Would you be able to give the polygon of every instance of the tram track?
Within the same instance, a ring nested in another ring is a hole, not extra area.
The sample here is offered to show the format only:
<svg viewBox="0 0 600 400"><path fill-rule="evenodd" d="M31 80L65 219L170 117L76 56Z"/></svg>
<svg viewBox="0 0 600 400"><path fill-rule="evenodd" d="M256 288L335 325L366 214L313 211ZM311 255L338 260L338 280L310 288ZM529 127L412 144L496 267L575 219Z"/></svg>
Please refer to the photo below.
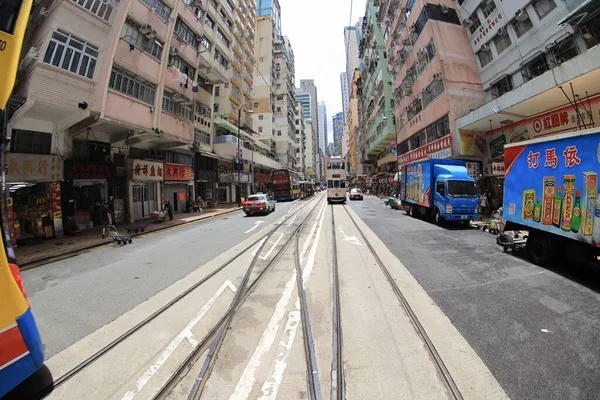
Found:
<svg viewBox="0 0 600 400"><path fill-rule="evenodd" d="M260 243L252 262L260 255L263 248L273 234L312 203L316 203L310 211L309 216L319 203L320 196L316 196L287 216L284 220L277 224L263 236L249 244L236 254L224 262L201 279L157 310L81 362L59 377L36 394L34 398L44 398L53 391L72 379L88 367L97 361L120 344L131 337L137 332L148 325L157 318L189 295L253 248ZM257 284L263 274L280 256L289 243L289 239L281 250L276 254L251 287ZM230 308L225 316L220 320L218 324L226 317L233 313L236 310ZM246 293L243 299L247 298L248 293Z"/></svg>
<svg viewBox="0 0 600 400"><path fill-rule="evenodd" d="M422 340L435 366L442 381L448 390L451 397L456 400L463 400L463 397L453 378L437 350L410 304L396 283L389 270L385 265L375 250L373 246L348 209L348 205L342 205L345 211L375 260L378 266L379 266L396 297L405 311L415 330L418 335ZM333 241L335 247L335 227L334 225ZM332 225L334 220L332 208ZM341 399L339 396L335 399Z"/></svg>
<svg viewBox="0 0 600 400"><path fill-rule="evenodd" d="M339 276L339 269L337 253L336 233L336 229L334 211L334 204L331 204L332 251L332 255L333 309L332 350L331 383L331 400L345 400L344 370L343 365L343 343L341 313L340 293Z"/></svg>
<svg viewBox="0 0 600 400"><path fill-rule="evenodd" d="M217 322L179 366L152 399L157 400L166 399L195 365L204 352L208 349L208 354L187 398L191 400L200 398L209 379L218 357L219 352L231 325L236 312L245 302L284 253L295 238L296 246L298 245L298 237L301 229L319 205L318 200L315 205L298 225L294 229L282 246L262 270L253 282L247 287L251 275L261 254L262 247L256 252L250 265L246 271L244 278L226 314ZM308 379L309 391L316 395L321 392L317 382L315 386L315 380L310 378L316 376L316 366L313 373L312 367L314 361L314 349L312 357L307 352L307 369L311 369ZM300 267L298 257L297 261L296 268ZM321 399L320 395L311 399ZM267 242L268 238L263 244Z"/></svg>

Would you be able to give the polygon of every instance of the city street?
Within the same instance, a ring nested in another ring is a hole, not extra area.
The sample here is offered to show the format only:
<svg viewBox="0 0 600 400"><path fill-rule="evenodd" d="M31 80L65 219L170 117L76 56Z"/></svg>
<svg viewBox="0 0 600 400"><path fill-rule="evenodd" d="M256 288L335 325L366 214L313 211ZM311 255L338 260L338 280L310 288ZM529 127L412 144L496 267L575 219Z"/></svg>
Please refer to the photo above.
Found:
<svg viewBox="0 0 600 400"><path fill-rule="evenodd" d="M167 311L54 391L52 398L114 398L186 398L198 376L203 398L221 399L306 397L311 388L306 374L314 375L312 386L325 397L334 396L338 370L345 397L380 399L403 398L442 399L454 397L429 348L423 342L384 273L385 269L414 312L461 395L467 399L538 398L594 398L599 386L594 372L597 368L600 316L595 272L563 268L544 269L502 252L491 235L472 228L450 226L442 228L386 207L381 199L370 197L343 205L327 206L324 196L278 205L275 214L247 218L241 212L143 237L127 248L106 248L23 272L24 281L46 346L47 364L56 379L215 270L216 274ZM245 272L256 254L259 261L249 275L247 298L243 298L211 360L208 351L199 353L187 372L164 393L165 385L192 351L215 343L210 329L224 316L244 283ZM336 346L333 240L339 277L340 348ZM293 235L299 229L298 250L304 285L305 304L299 294L294 266ZM250 245L250 249L223 270L221 266ZM264 243L262 239L277 225L279 229ZM335 361L338 351L342 360L339 369Z"/></svg>

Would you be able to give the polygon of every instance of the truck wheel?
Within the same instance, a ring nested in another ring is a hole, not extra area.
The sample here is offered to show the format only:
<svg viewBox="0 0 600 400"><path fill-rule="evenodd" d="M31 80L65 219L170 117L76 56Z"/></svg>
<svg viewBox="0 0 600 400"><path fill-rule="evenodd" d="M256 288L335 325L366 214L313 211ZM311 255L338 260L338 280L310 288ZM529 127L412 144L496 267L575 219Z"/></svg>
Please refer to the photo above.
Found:
<svg viewBox="0 0 600 400"><path fill-rule="evenodd" d="M417 206L413 205L411 207L411 215L413 218L417 218L418 216L418 210Z"/></svg>
<svg viewBox="0 0 600 400"><path fill-rule="evenodd" d="M410 206L406 206L405 209L406 215L409 216L411 215L412 206L408 205Z"/></svg>
<svg viewBox="0 0 600 400"><path fill-rule="evenodd" d="M435 207L433 214L433 222L438 226L442 226L443 223L443 219L440 214L439 210L436 208Z"/></svg>
<svg viewBox="0 0 600 400"><path fill-rule="evenodd" d="M546 234L539 232L531 231L527 240L526 248L530 261L537 265L542 266L548 262L552 256L551 242L550 238Z"/></svg>

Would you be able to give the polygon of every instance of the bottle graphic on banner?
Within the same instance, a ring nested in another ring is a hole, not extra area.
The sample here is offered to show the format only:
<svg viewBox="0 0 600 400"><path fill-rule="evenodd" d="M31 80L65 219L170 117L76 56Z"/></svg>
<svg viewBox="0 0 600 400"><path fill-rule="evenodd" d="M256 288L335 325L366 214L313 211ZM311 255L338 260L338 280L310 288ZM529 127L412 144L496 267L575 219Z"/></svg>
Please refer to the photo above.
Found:
<svg viewBox="0 0 600 400"><path fill-rule="evenodd" d="M597 191L594 213L593 226L593 232L592 239L594 244L598 247L600 247L600 190Z"/></svg>
<svg viewBox="0 0 600 400"><path fill-rule="evenodd" d="M576 177L573 175L563 175L564 198L563 207L561 228L563 231L567 231L571 230L571 226L573 213L573 206L575 194L575 181Z"/></svg>
<svg viewBox="0 0 600 400"><path fill-rule="evenodd" d="M580 190L577 190L575 195L575 199L573 208L571 224L571 231L577 233L579 232L581 221L581 217L580 194Z"/></svg>
<svg viewBox="0 0 600 400"><path fill-rule="evenodd" d="M561 186L557 186L557 192L554 198L553 210L552 225L558 228L560 228L560 227L562 220L562 208L563 198L561 194Z"/></svg>
<svg viewBox="0 0 600 400"><path fill-rule="evenodd" d="M540 198L538 197L533 209L533 221L538 223L541 221L542 207L540 202Z"/></svg>

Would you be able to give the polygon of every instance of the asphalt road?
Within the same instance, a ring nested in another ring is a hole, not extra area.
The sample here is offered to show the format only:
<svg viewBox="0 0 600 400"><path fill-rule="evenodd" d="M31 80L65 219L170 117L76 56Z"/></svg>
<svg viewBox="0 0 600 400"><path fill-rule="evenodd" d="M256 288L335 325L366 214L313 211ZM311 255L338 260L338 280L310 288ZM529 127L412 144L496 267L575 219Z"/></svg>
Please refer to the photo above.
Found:
<svg viewBox="0 0 600 400"><path fill-rule="evenodd" d="M538 267L516 256L503 253L495 243L495 236L471 228L453 227L441 228L425 221L406 216L404 212L385 208L383 200L368 197L363 201L349 202L351 207L401 261L428 293L474 349L512 399L598 399L600 388L598 373L600 366L600 274L596 268L584 268L571 265L558 265L547 268Z"/></svg>
<svg viewBox="0 0 600 400"><path fill-rule="evenodd" d="M47 359L120 316L261 229L269 223L276 222L293 206L293 202L277 203L275 212L267 216L255 216L247 217L240 211L212 219L136 238L132 245L121 247L114 246L103 248L71 258L51 263L22 272L25 287L43 339Z"/></svg>

